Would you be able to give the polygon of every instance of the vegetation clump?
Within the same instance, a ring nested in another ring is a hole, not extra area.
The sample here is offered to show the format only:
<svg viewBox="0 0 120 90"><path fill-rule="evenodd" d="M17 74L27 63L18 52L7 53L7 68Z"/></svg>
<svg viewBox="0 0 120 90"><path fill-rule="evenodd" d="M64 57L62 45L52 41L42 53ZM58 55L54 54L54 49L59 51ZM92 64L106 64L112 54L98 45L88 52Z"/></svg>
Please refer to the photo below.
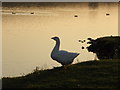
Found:
<svg viewBox="0 0 120 90"><path fill-rule="evenodd" d="M89 38L87 39L91 41L88 42L88 44L92 44L88 47L87 48L90 53L91 52L96 53L96 54L99 60L100 59L120 59L120 36L111 36L109 37L103 37L95 39L95 40L91 38Z"/></svg>

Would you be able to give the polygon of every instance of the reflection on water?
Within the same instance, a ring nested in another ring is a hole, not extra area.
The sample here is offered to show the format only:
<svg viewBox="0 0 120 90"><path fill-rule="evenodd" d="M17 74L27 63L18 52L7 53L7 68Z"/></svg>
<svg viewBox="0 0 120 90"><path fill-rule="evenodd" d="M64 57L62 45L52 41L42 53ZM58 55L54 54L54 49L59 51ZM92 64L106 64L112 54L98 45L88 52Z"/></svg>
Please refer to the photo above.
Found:
<svg viewBox="0 0 120 90"><path fill-rule="evenodd" d="M48 3L40 4L42 3L33 3L23 4L18 3L16 4L12 3L12 7L10 3L3 3L3 8L2 12L3 14L2 18L3 26L3 76L14 76L21 75L21 73L25 73L25 74L30 72L37 66L41 68L51 68L55 66L59 66L61 65L54 61L50 58L50 54L55 44L55 42L50 38L54 36L59 36L61 40L61 49L74 52L80 52L80 54L77 59L76 58L74 62L75 64L78 60L80 62L88 60L93 60L95 56L93 53L89 53L85 50L82 50L81 46L87 46L85 42L82 44L78 42L79 38L83 40L88 38L89 37L95 38L103 36L116 35L118 34L118 22L117 24L118 16L118 7L117 3L52 3L48 5ZM74 15L78 15L75 18ZM111 15L106 15L107 13Z"/></svg>
<svg viewBox="0 0 120 90"><path fill-rule="evenodd" d="M99 4L98 2L91 2L89 3L88 4L89 8L94 9L98 8Z"/></svg>

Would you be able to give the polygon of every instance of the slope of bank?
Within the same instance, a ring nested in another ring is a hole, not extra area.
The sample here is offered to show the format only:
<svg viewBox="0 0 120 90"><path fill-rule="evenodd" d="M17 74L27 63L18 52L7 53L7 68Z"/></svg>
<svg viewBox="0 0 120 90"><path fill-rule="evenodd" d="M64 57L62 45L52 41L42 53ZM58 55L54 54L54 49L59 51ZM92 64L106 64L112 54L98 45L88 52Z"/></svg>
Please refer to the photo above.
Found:
<svg viewBox="0 0 120 90"><path fill-rule="evenodd" d="M44 70L37 70L34 72L24 76L11 78L7 77L6 79L5 76L2 80L3 88L110 88L114 89L119 87L118 82L119 82L119 78L120 70L119 71L120 65L120 60L101 60L97 61L90 61L74 64L70 66L65 69L61 67L57 67L52 69Z"/></svg>

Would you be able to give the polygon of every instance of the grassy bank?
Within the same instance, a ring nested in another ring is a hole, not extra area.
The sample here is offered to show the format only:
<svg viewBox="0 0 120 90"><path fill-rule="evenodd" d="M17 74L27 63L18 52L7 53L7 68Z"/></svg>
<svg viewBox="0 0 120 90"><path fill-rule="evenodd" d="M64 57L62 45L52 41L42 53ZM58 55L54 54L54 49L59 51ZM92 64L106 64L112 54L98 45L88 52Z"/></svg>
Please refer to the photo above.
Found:
<svg viewBox="0 0 120 90"><path fill-rule="evenodd" d="M2 80L3 88L38 88L73 88L105 88L118 89L119 76L120 72L119 67L120 69L120 60L101 60L99 61L89 61L76 64L70 66L66 69L64 69L61 67L57 67L53 69L45 70L36 71L25 76L10 78L3 78Z"/></svg>

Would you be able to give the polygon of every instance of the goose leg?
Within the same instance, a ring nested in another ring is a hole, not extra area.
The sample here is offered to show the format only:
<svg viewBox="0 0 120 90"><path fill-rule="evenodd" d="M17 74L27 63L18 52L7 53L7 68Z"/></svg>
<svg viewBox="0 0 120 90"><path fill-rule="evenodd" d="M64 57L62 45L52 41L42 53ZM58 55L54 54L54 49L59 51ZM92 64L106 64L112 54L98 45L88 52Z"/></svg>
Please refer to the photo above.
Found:
<svg viewBox="0 0 120 90"><path fill-rule="evenodd" d="M63 68L66 69L68 68L66 67L68 67L72 64L67 64L69 65L64 65Z"/></svg>

